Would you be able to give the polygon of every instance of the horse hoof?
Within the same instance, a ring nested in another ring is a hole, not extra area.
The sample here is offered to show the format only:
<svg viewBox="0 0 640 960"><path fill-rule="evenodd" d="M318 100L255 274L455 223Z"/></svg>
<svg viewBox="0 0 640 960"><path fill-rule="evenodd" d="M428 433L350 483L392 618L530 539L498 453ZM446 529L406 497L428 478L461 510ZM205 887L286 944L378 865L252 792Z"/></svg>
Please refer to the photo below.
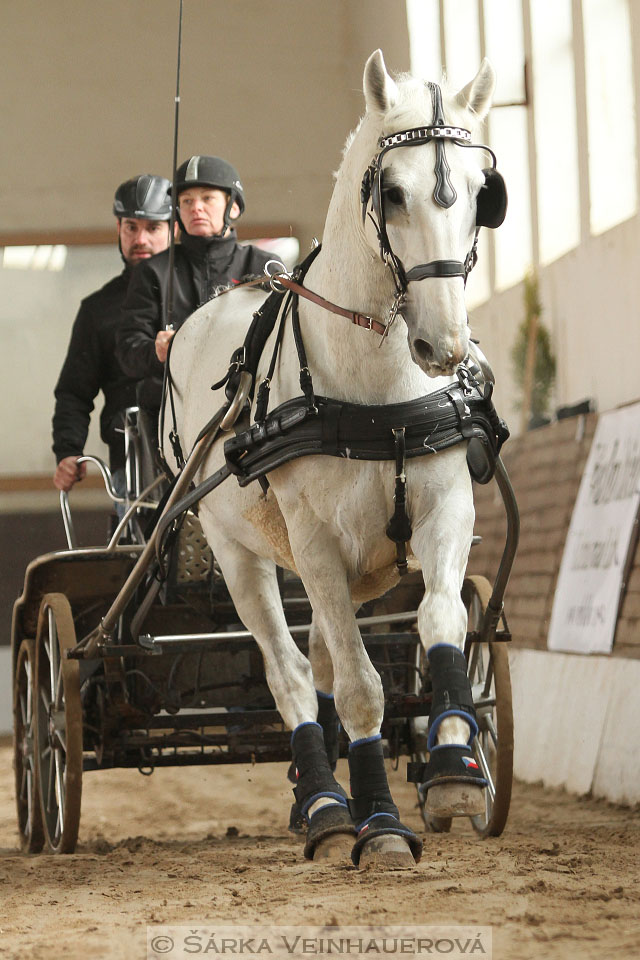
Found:
<svg viewBox="0 0 640 960"><path fill-rule="evenodd" d="M323 860L328 861L341 859L340 849L345 850L347 845L350 852L355 834L355 829L347 807L342 804L330 804L324 806L313 815L310 820L305 843L304 854L307 859L316 861Z"/></svg>
<svg viewBox="0 0 640 960"><path fill-rule="evenodd" d="M318 842L313 853L313 862L342 862L350 860L351 851L353 843L353 833L345 833L333 833Z"/></svg>
<svg viewBox="0 0 640 960"><path fill-rule="evenodd" d="M481 786L458 783L447 783L449 784L432 785L427 792L425 806L427 814L434 818L443 818L461 816L472 817L486 812L484 790Z"/></svg>
<svg viewBox="0 0 640 960"><path fill-rule="evenodd" d="M408 844L402 837L395 835L386 835L378 837L374 837L365 844L360 854L359 869L391 870L407 870L415 868L415 860Z"/></svg>

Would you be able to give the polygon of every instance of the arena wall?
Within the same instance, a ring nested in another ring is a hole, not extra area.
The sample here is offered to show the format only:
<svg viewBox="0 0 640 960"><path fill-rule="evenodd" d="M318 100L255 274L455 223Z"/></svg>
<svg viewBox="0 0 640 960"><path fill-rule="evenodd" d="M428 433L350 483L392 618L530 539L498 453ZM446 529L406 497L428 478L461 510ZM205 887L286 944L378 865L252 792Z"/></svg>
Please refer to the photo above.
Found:
<svg viewBox="0 0 640 960"><path fill-rule="evenodd" d="M513 639L510 647L515 725L515 774L521 780L559 786L580 794L591 794L617 802L631 804L640 802L640 748L637 737L637 692L640 681L640 554L637 538L620 610L611 656L554 653L546 649L555 589L572 512L597 422L596 413L562 420L509 441L502 454L520 507L521 525L520 542L506 596L505 609ZM503 549L506 525L502 503L496 484L475 488L476 532L484 539L472 550L468 572L494 578Z"/></svg>

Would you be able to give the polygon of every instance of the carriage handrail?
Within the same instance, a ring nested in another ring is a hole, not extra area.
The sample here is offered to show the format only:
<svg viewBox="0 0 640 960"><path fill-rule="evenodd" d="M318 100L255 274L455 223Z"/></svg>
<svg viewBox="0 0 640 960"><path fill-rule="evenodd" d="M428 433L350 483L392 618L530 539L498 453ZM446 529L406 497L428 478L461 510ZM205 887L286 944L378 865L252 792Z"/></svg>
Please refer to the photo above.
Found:
<svg viewBox="0 0 640 960"><path fill-rule="evenodd" d="M113 486L111 473L105 462L101 458L90 455L84 455L77 458L76 464L89 463L93 463L98 466L102 475L106 490L109 495L115 502L120 503L125 502L124 497L120 497ZM70 549L75 549L77 545L69 504L68 495L68 491L60 490L60 504L67 542Z"/></svg>
<svg viewBox="0 0 640 960"><path fill-rule="evenodd" d="M135 510L141 507L153 509L158 505L154 502L148 502L144 499L160 482L164 478L160 475L150 484L128 508L123 518L119 523L108 545L108 551L116 547L123 529ZM86 463L92 463L98 466L102 476L107 494L116 503L128 503L127 498L118 494L113 485L111 470L102 459L93 455L84 455L77 458L77 464ZM60 505L66 537L69 549L77 549L77 542L69 502L69 491L60 491Z"/></svg>

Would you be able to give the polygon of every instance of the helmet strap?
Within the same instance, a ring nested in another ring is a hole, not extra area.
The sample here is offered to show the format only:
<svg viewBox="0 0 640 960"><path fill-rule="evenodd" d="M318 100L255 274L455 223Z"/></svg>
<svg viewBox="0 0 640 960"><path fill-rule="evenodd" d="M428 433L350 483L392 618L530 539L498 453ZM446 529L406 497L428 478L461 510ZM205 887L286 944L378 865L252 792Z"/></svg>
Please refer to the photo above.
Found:
<svg viewBox="0 0 640 960"><path fill-rule="evenodd" d="M222 237L226 234L227 230L232 230L236 221L238 220L241 214L240 214L235 218L231 219L231 211L236 200L235 193L233 190L229 193L229 198L225 210L223 220L223 227L221 232L217 236Z"/></svg>

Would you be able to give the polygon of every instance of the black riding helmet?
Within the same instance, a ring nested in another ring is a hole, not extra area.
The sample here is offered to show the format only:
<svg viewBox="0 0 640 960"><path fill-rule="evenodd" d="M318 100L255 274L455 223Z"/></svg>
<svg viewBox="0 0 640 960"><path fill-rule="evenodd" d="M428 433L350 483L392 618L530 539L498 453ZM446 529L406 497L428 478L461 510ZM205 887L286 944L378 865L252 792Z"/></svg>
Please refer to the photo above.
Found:
<svg viewBox="0 0 640 960"><path fill-rule="evenodd" d="M133 178L121 184L116 191L114 199L113 210L114 215L120 219L125 218L145 219L157 221L168 221L171 215L170 190L170 182L167 178L145 174Z"/></svg>
<svg viewBox="0 0 640 960"><path fill-rule="evenodd" d="M234 203L238 204L241 216L245 209L244 192L238 172L233 166L222 158L211 156L193 156L179 166L176 172L175 191L177 199L182 191L194 187L210 187L217 188L227 193L229 199L225 209L223 234L231 224L230 213Z"/></svg>

